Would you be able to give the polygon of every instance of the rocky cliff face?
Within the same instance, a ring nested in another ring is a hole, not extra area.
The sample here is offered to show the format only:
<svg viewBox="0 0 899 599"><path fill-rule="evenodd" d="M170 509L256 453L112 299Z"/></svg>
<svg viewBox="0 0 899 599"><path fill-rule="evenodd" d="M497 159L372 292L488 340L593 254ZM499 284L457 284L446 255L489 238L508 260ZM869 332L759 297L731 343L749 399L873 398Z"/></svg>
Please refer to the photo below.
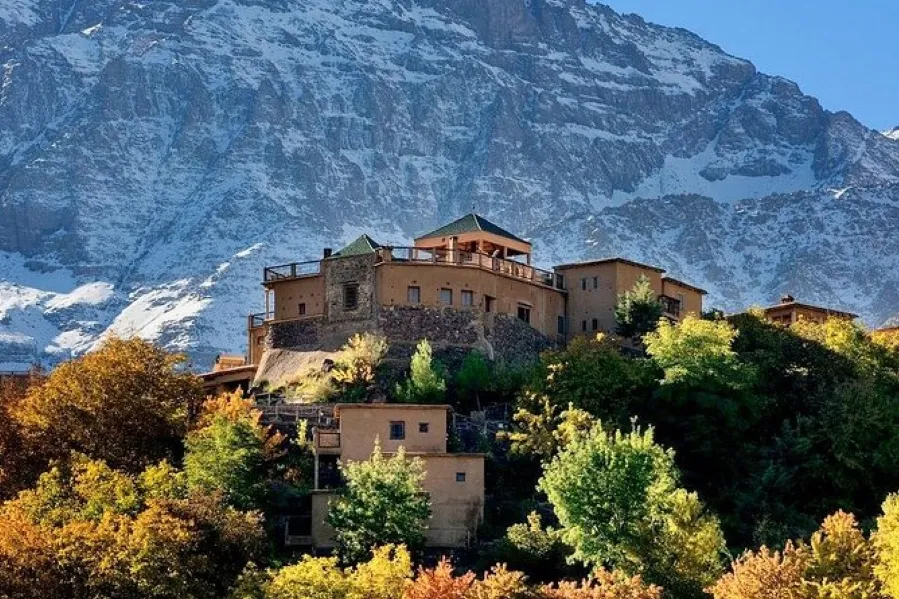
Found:
<svg viewBox="0 0 899 599"><path fill-rule="evenodd" d="M188 2L110 0L8 0L0 5L0 370L35 360L51 361L86 349L105 333L139 334L191 352L201 366L217 351L242 351L245 313L259 309L261 266L312 257L366 230L382 242L399 242L472 208L534 240L542 263L615 254L652 261L711 290L710 303L729 309L771 300L782 292L859 311L873 325L899 312L899 137L869 130L845 113L829 113L790 81L760 73L750 64L685 31L664 28L579 0L202 0Z"/></svg>

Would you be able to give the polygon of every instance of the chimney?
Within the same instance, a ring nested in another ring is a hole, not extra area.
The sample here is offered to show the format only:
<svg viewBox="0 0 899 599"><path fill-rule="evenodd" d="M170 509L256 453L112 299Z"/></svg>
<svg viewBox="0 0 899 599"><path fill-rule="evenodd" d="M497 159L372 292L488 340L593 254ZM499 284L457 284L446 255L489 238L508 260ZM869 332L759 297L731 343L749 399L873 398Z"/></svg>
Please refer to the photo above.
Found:
<svg viewBox="0 0 899 599"><path fill-rule="evenodd" d="M324 248L323 251L323 258L326 259L331 257L332 255L332 248Z"/></svg>
<svg viewBox="0 0 899 599"><path fill-rule="evenodd" d="M791 303L795 301L795 299L792 295L788 294L786 294L782 296L780 300L781 304L786 304Z"/></svg>

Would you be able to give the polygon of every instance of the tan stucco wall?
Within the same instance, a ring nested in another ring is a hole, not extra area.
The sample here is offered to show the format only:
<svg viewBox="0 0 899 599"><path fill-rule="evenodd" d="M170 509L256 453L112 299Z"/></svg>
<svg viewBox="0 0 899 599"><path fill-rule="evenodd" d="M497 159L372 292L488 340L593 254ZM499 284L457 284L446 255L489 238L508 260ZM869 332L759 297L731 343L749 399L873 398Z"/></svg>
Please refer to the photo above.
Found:
<svg viewBox="0 0 899 599"><path fill-rule="evenodd" d="M480 455L442 455L440 456L420 456L425 464L426 476L423 484L424 490L430 495L432 506L432 514L427 535L427 545L441 547L464 546L483 518L484 496L484 457ZM456 473L465 472L465 482L456 482Z"/></svg>
<svg viewBox="0 0 899 599"><path fill-rule="evenodd" d="M381 305L407 305L408 287L417 285L421 290L421 305L429 307L440 307L440 289L445 288L453 289L453 308L463 309L461 292L466 289L474 292L474 308L485 310L485 296L495 297L493 311L517 316L519 302L531 307L530 325L548 337L555 338L558 328L558 316L565 316L565 297L561 291L478 268L453 265L425 264L387 262L377 266L377 286L378 300Z"/></svg>
<svg viewBox="0 0 899 599"><path fill-rule="evenodd" d="M374 447L375 439L379 439L383 453L395 453L402 445L409 453L442 453L446 452L447 432L447 409L443 406L406 406L399 404L376 404L378 405L342 406L338 408L341 438L341 460L361 461L369 458ZM390 440L390 425L392 421L405 421L405 440ZM419 433L419 425L422 421L429 424L427 433Z"/></svg>
<svg viewBox="0 0 899 599"><path fill-rule="evenodd" d="M264 343L266 332L266 326L259 326L261 327L248 328L248 360L250 364L259 364L262 358L265 348Z"/></svg>
<svg viewBox="0 0 899 599"><path fill-rule="evenodd" d="M568 291L570 330L573 336L583 334L583 321L587 323L587 334L593 336L592 321L595 317L598 321L599 332L613 333L616 325L614 312L618 296L628 290L632 289L643 274L648 278L654 291L659 296L662 292L662 274L655 270L645 269L625 262L604 262L596 264L588 264L567 268L563 271ZM581 279L587 278L587 289L583 291ZM593 277L598 277L598 289L593 288Z"/></svg>
<svg viewBox="0 0 899 599"><path fill-rule="evenodd" d="M484 456L463 454L459 455L417 455L423 460L426 473L423 487L430 497L432 513L428 525L426 544L432 547L461 547L466 545L483 519L484 499ZM331 548L334 544L334 531L326 522L329 502L337 495L329 491L314 491L312 497L312 537L314 545L320 548ZM465 472L465 482L456 482L456 474Z"/></svg>
<svg viewBox="0 0 899 599"><path fill-rule="evenodd" d="M330 491L312 491L312 509L311 528L313 545L320 548L328 549L334 547L334 529L330 526L326 522L330 501L336 497L336 492Z"/></svg>
<svg viewBox="0 0 899 599"><path fill-rule="evenodd" d="M663 287L663 294L673 298L678 299L679 294L683 296L683 302L681 306L681 317L688 315L701 316L703 307L703 295L694 289L690 288L670 279L662 279Z"/></svg>
<svg viewBox="0 0 899 599"><path fill-rule="evenodd" d="M299 303L306 303L306 316L324 314L324 300L325 292L324 279L323 275L318 275L289 280L272 282L267 285L274 291L274 310L273 319L278 320L294 319L299 317Z"/></svg>

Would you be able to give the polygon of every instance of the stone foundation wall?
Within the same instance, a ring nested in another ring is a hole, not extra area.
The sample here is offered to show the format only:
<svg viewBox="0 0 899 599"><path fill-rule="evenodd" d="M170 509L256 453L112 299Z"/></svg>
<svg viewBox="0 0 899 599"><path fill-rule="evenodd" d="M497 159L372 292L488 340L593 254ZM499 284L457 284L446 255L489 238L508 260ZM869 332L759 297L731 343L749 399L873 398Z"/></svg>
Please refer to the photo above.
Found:
<svg viewBox="0 0 899 599"><path fill-rule="evenodd" d="M451 370L456 370L470 351L477 350L489 358L511 363L535 360L543 350L553 347L554 343L528 324L511 315L488 313L475 309L465 310L416 306L380 306L376 318L333 322L323 316L294 321L270 323L265 345L268 350L290 350L304 352L337 352L353 334L370 331L381 333L387 338L390 348L387 359L401 370L406 368L418 342L425 338L431 343L435 357Z"/></svg>

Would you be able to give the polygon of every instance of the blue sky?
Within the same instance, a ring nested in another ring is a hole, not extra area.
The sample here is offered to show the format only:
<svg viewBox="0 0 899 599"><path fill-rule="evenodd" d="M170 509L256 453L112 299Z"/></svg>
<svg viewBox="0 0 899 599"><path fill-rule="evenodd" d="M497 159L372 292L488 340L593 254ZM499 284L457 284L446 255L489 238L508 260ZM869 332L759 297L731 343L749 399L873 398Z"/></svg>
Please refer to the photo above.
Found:
<svg viewBox="0 0 899 599"><path fill-rule="evenodd" d="M618 12L638 14L648 21L666 25L683 27L720 46L730 54L751 60L762 72L783 76L797 82L805 93L817 97L828 111L847 110L867 126L881 130L899 125L899 0L601 0Z"/></svg>

